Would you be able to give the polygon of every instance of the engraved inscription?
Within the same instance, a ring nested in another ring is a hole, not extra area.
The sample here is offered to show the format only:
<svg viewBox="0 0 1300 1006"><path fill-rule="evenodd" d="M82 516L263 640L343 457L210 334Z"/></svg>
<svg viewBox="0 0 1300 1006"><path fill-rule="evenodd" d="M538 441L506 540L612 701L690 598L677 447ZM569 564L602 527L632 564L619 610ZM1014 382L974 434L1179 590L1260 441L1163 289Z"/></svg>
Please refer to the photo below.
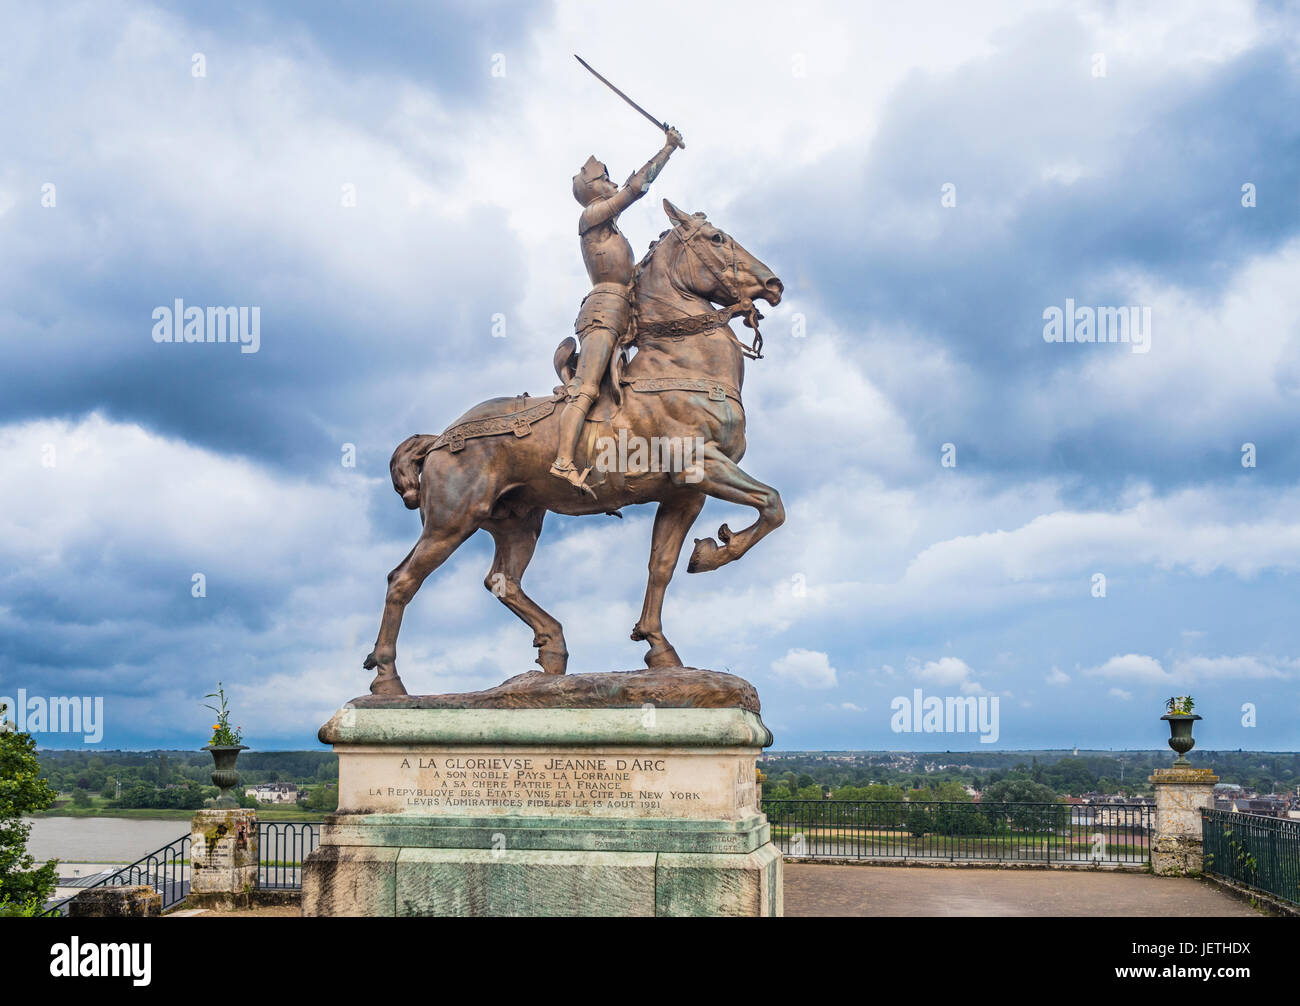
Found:
<svg viewBox="0 0 1300 1006"><path fill-rule="evenodd" d="M667 775L667 758L642 757L509 757L416 756L400 759L399 770L418 770L423 786L371 786L369 795L411 807L460 809L465 808L599 809L652 810L662 807L665 800L686 801L702 799L699 791L656 785L653 777Z"/></svg>
<svg viewBox="0 0 1300 1006"><path fill-rule="evenodd" d="M739 817L757 810L753 757L696 757L650 753L613 753L566 755L546 752L511 755L485 755L435 751L400 755L372 754L345 755L341 762L341 809L391 813L565 815L677 817Z"/></svg>

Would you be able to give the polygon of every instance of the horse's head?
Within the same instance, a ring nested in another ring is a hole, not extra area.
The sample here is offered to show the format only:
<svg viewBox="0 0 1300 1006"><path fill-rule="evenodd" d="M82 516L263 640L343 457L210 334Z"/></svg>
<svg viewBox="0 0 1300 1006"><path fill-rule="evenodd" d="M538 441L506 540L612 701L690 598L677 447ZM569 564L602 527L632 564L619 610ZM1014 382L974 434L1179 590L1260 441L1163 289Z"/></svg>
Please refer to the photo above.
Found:
<svg viewBox="0 0 1300 1006"><path fill-rule="evenodd" d="M779 303L784 286L772 271L731 237L710 223L703 212L687 214L665 199L663 205L674 226L659 244L671 243L673 238L680 242L681 250L673 265L673 283L686 291L728 308L744 301L764 300L774 306Z"/></svg>

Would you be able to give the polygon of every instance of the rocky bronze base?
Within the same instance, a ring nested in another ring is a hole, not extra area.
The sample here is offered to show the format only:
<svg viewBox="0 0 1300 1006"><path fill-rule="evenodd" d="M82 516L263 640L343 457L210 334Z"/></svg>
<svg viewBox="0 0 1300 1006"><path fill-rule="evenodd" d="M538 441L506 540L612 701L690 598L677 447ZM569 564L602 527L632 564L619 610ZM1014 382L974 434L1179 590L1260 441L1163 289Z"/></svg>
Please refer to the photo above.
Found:
<svg viewBox="0 0 1300 1006"><path fill-rule="evenodd" d="M760 705L756 690L747 680L728 673L677 666L665 668L646 668L630 671L575 674L548 674L541 671L530 671L511 678L500 685L481 691L432 695L367 695L351 700L349 707L372 709L408 709L639 708L647 705L662 708L739 708L758 714Z"/></svg>
<svg viewBox="0 0 1300 1006"><path fill-rule="evenodd" d="M619 694L627 706L505 707L478 704L487 693L471 693L468 705L428 704L467 696L365 699L347 704L320 732L340 755L339 812L325 820L319 849L304 862L303 915L438 916L781 915L781 859L759 807L754 761L772 738L756 712L742 707L668 707L645 701L654 671L624 675L575 675L568 679L594 678L562 693L528 675L506 682L490 701L516 701L518 696ZM737 694L739 678L693 671L713 684L690 694Z"/></svg>

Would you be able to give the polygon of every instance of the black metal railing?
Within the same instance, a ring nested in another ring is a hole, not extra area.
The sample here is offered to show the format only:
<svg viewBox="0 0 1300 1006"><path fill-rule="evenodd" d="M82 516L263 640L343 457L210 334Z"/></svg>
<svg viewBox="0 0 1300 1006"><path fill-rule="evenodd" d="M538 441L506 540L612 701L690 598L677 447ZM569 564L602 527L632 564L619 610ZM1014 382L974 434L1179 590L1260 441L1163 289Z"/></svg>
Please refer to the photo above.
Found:
<svg viewBox="0 0 1300 1006"><path fill-rule="evenodd" d="M319 846L321 822L259 822L259 855L258 884L261 889L289 891L301 889L302 860ZM162 896L162 909L166 911L182 903L188 895L190 887L190 837L188 833L167 845L116 871L108 872L81 885L79 891L110 885L149 885ZM65 916L70 897L50 904L43 914Z"/></svg>
<svg viewBox="0 0 1300 1006"><path fill-rule="evenodd" d="M1266 816L1214 810L1202 810L1203 871L1275 896L1291 904L1300 905L1300 820L1272 818Z"/></svg>
<svg viewBox="0 0 1300 1006"><path fill-rule="evenodd" d="M187 833L169 844L114 872L108 873L82 887L81 891L110 885L119 886L148 885L161 895L163 911L182 903L188 895L190 884L190 835ZM70 897L50 905L43 914L49 916L67 916Z"/></svg>
<svg viewBox="0 0 1300 1006"><path fill-rule="evenodd" d="M917 859L958 861L1146 863L1149 859L1152 806L1147 804L1076 805L1039 803L971 803L916 801L763 800L762 805L771 826L773 840L784 854L792 857L864 859Z"/></svg>
<svg viewBox="0 0 1300 1006"><path fill-rule="evenodd" d="M320 845L320 822L260 822L259 835L259 888L274 890L300 890L302 885L302 863L306 856Z"/></svg>

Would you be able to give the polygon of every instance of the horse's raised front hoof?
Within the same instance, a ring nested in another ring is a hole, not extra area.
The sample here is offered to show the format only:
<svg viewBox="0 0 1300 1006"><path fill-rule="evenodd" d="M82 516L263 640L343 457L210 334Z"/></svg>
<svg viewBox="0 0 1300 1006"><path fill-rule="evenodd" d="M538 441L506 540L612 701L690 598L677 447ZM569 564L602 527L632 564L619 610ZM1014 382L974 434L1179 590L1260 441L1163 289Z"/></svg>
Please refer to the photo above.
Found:
<svg viewBox="0 0 1300 1006"><path fill-rule="evenodd" d="M729 561L730 557L725 548L720 548L712 537L703 539L696 539L695 546L688 564L687 573L695 573L712 571Z"/></svg>
<svg viewBox="0 0 1300 1006"><path fill-rule="evenodd" d="M560 650L548 648L539 648L536 662L541 666L544 673L560 675L566 673L568 654L567 650Z"/></svg>
<svg viewBox="0 0 1300 1006"><path fill-rule="evenodd" d="M377 675L370 685L370 692L375 695L404 696L408 694L400 678L396 673Z"/></svg>

